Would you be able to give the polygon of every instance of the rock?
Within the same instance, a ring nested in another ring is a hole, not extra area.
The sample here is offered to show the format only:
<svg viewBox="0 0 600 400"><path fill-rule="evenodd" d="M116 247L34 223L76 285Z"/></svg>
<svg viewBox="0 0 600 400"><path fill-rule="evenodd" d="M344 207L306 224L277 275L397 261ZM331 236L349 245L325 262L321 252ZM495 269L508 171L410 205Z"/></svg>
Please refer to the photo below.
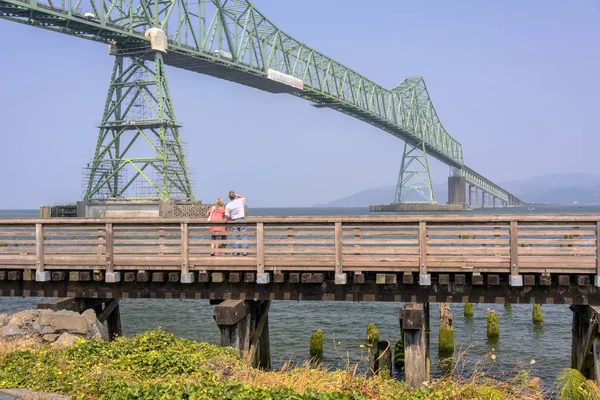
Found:
<svg viewBox="0 0 600 400"><path fill-rule="evenodd" d="M51 345L54 347L68 347L72 345L77 341L78 337L69 333L65 332L60 335L60 337Z"/></svg>
<svg viewBox="0 0 600 400"><path fill-rule="evenodd" d="M12 324L10 324L0 329L0 338L6 340L10 340L14 339L18 337L22 337L25 333L16 325Z"/></svg>
<svg viewBox="0 0 600 400"><path fill-rule="evenodd" d="M0 327L4 326L3 325L3 321L8 318L8 314L0 314Z"/></svg>
<svg viewBox="0 0 600 400"><path fill-rule="evenodd" d="M57 334L46 334L42 336L42 339L47 342L53 342L57 340L57 338L61 335Z"/></svg>
<svg viewBox="0 0 600 400"><path fill-rule="evenodd" d="M86 309L81 315L85 317L89 323L94 322L97 320L95 311L92 309Z"/></svg>
<svg viewBox="0 0 600 400"><path fill-rule="evenodd" d="M108 336L106 332L105 331L104 327L98 320L94 319L94 321L90 323L89 321L88 324L89 337L85 338L90 339L94 338L108 341Z"/></svg>
<svg viewBox="0 0 600 400"><path fill-rule="evenodd" d="M3 398L18 400L70 400L70 397L68 396L57 394L40 392L34 391L27 389L0 389L0 399L5 399Z"/></svg>
<svg viewBox="0 0 600 400"><path fill-rule="evenodd" d="M55 332L55 329L48 325L49 326L44 326L44 327L38 330L40 334L44 335L45 334L51 334Z"/></svg>
<svg viewBox="0 0 600 400"><path fill-rule="evenodd" d="M69 332L84 335L88 334L88 326L86 318L75 312L69 311L61 311L48 314L43 314L39 317L41 326L48 325L56 332Z"/></svg>

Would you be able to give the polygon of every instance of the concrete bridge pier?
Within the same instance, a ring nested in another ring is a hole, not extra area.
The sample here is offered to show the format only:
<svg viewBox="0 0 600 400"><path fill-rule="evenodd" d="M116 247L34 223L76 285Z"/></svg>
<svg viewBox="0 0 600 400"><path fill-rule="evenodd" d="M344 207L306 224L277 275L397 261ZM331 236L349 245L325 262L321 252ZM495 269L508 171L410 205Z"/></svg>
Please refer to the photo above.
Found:
<svg viewBox="0 0 600 400"><path fill-rule="evenodd" d="M467 204L466 185L466 181L465 177L461 176L450 176L448 179L448 204Z"/></svg>
<svg viewBox="0 0 600 400"><path fill-rule="evenodd" d="M221 332L221 346L226 347L232 347L239 350L245 358L252 362L253 366L265 369L270 369L270 348L268 324L268 312L270 305L270 300L258 301L236 300L225 300L215 305L213 309L213 316Z"/></svg>
<svg viewBox="0 0 600 400"><path fill-rule="evenodd" d="M469 184L469 196L468 203L470 207L474 207L475 208L479 207L478 190L478 189L475 185L471 184Z"/></svg>
<svg viewBox="0 0 600 400"><path fill-rule="evenodd" d="M429 381L430 377L429 324L429 304L417 303L406 303L400 312L400 318L401 334L403 339L404 351L404 363L405 379L408 384L416 388L422 386L423 382Z"/></svg>
<svg viewBox="0 0 600 400"><path fill-rule="evenodd" d="M587 379L593 379L596 383L600 384L600 346L599 321L600 307L596 306L580 305L573 305L569 307L573 313L572 336L572 363L571 368L579 370Z"/></svg>

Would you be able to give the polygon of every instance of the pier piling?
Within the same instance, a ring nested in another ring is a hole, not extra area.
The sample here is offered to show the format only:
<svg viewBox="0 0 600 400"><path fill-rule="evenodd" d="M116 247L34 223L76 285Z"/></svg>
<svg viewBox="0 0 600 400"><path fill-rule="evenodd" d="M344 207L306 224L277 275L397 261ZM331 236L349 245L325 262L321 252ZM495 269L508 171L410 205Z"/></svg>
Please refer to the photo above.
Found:
<svg viewBox="0 0 600 400"><path fill-rule="evenodd" d="M225 300L219 304L215 305L213 309L213 316L221 332L221 345L235 348L246 355L254 366L264 369L270 369L270 349L268 325L268 310L270 306L270 301Z"/></svg>
<svg viewBox="0 0 600 400"><path fill-rule="evenodd" d="M424 304L414 303L406 303L402 310L402 326L404 339L405 369L405 378L407 383L413 387L419 387L424 382L429 380L430 374L428 367L427 356L428 354L426 332L426 317Z"/></svg>

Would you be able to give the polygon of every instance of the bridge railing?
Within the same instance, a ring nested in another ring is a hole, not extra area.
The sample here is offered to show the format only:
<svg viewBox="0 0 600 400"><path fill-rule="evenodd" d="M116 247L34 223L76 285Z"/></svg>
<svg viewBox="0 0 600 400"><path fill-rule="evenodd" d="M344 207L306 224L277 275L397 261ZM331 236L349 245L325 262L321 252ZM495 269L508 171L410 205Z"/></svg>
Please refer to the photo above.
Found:
<svg viewBox="0 0 600 400"><path fill-rule="evenodd" d="M600 216L575 216L553 215L539 216L474 216L340 217L277 217L253 218L243 223L213 224L200 220L156 219L151 220L105 219L0 220L0 270L98 270L107 272L124 271L250 271L260 273L271 271L316 271L337 273L396 272L428 274L434 273L491 273L517 275L524 273L548 275L554 273L600 274L599 242ZM227 226L227 232L210 232L210 226ZM233 229L237 226L243 227L243 233ZM219 250L210 247L214 244L220 244Z"/></svg>

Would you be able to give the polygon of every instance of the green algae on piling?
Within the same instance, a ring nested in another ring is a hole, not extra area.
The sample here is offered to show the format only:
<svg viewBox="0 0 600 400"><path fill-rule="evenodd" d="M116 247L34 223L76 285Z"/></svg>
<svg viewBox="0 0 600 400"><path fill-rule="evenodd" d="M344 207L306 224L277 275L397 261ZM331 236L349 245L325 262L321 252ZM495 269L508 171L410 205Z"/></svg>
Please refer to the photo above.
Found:
<svg viewBox="0 0 600 400"><path fill-rule="evenodd" d="M490 338L498 338L499 336L499 328L498 317L495 311L490 309L488 309L487 322L487 337Z"/></svg>
<svg viewBox="0 0 600 400"><path fill-rule="evenodd" d="M322 359L323 355L323 334L321 328L312 334L310 340L310 350L309 348L311 358L318 360Z"/></svg>

